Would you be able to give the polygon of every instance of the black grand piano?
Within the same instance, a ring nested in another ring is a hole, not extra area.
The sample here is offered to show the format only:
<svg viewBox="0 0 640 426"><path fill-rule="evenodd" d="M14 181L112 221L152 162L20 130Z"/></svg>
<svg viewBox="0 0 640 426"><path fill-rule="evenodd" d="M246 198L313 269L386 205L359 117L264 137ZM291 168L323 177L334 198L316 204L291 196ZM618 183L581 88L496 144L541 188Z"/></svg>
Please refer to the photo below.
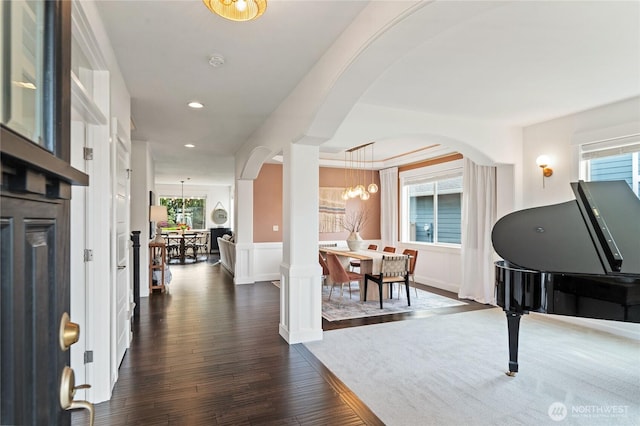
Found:
<svg viewBox="0 0 640 426"><path fill-rule="evenodd" d="M559 204L523 210L506 215L495 224L492 233L493 247L503 260L496 263L496 301L506 311L509 340L509 375L513 377L518 370L518 341L521 314L535 312L640 323L640 201L624 181L592 182L571 183L576 200Z"/></svg>

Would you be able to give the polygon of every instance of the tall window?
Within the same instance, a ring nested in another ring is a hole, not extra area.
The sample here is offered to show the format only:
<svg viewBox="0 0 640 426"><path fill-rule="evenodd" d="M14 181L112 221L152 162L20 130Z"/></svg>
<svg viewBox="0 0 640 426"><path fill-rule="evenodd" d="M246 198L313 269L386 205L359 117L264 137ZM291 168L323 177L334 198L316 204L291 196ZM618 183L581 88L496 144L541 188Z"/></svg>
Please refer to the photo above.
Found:
<svg viewBox="0 0 640 426"><path fill-rule="evenodd" d="M163 226L164 229L177 229L181 227L187 227L190 229L204 229L206 222L205 214L206 202L206 198L202 197L192 197L184 198L184 210L183 207L183 199L179 197L160 197L160 205L167 207L168 217L167 227Z"/></svg>
<svg viewBox="0 0 640 426"><path fill-rule="evenodd" d="M605 142L583 145L581 151L581 177L587 181L625 180L636 195L640 198L640 140L635 143L628 143L624 145L616 145L611 142Z"/></svg>
<svg viewBox="0 0 640 426"><path fill-rule="evenodd" d="M458 168L441 173L436 170L429 173L426 168L421 172L414 172L401 177L401 211L400 215L401 231L401 240L405 242L430 243L461 244L461 212L462 190L462 169Z"/></svg>

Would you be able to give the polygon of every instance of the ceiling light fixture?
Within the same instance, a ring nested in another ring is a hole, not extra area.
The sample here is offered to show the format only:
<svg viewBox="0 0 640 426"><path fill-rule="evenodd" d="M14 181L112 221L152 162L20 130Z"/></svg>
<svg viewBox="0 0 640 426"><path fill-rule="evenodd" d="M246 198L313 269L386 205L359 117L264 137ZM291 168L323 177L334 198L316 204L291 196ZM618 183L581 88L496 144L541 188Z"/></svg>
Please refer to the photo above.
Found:
<svg viewBox="0 0 640 426"><path fill-rule="evenodd" d="M192 144L185 144L184 146L188 148L193 148L196 146Z"/></svg>
<svg viewBox="0 0 640 426"><path fill-rule="evenodd" d="M193 102L189 102L188 105L190 108L197 109L203 108L204 106L203 104L197 101L191 101Z"/></svg>
<svg viewBox="0 0 640 426"><path fill-rule="evenodd" d="M247 21L255 19L261 16L267 8L267 0L203 0L203 2L210 11L224 18L235 21Z"/></svg>
<svg viewBox="0 0 640 426"><path fill-rule="evenodd" d="M372 150L372 164L373 162L373 147L374 141L366 144L349 149L345 151L345 187L341 196L344 201L350 198L360 197L364 202L370 198L370 194L378 192L378 187L373 181L373 168L371 168L371 176L372 182L367 187L363 184L366 180L366 148L371 146ZM354 164L354 154L355 156L355 167ZM347 173L347 163L349 170ZM346 160L349 155L349 161Z"/></svg>
<svg viewBox="0 0 640 426"><path fill-rule="evenodd" d="M377 184L375 183L374 178L373 166L374 160L374 150L373 152L374 146L372 142L371 144L371 153L372 151L371 157L371 161L370 165L371 165L370 169L371 175L371 182L368 187L367 189L369 193L377 193L379 189Z"/></svg>

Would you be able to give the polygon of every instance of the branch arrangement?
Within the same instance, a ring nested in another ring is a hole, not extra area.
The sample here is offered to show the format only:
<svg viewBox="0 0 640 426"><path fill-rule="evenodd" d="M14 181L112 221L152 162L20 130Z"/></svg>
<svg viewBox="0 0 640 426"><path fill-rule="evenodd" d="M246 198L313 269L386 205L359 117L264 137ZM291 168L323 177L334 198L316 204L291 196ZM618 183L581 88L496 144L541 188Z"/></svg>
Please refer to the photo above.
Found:
<svg viewBox="0 0 640 426"><path fill-rule="evenodd" d="M367 210L362 208L357 210L349 212L345 214L341 224L344 229L351 232L359 232L363 228L366 223L368 219Z"/></svg>

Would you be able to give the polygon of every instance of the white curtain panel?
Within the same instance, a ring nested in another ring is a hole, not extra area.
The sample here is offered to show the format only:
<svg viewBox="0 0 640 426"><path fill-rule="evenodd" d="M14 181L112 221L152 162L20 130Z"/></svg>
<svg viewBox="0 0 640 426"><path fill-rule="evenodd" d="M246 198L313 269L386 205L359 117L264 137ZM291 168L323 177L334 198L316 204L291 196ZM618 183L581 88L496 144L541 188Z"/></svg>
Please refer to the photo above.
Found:
<svg viewBox="0 0 640 426"><path fill-rule="evenodd" d="M398 167L391 168L380 170L380 180L381 186L380 190L381 202L381 238L384 245L395 245L398 240Z"/></svg>
<svg viewBox="0 0 640 426"><path fill-rule="evenodd" d="M477 165L467 158L464 158L462 214L462 281L459 291L459 297L475 300L481 303L495 304L493 252L491 237L492 228L496 220L496 171L495 167Z"/></svg>

